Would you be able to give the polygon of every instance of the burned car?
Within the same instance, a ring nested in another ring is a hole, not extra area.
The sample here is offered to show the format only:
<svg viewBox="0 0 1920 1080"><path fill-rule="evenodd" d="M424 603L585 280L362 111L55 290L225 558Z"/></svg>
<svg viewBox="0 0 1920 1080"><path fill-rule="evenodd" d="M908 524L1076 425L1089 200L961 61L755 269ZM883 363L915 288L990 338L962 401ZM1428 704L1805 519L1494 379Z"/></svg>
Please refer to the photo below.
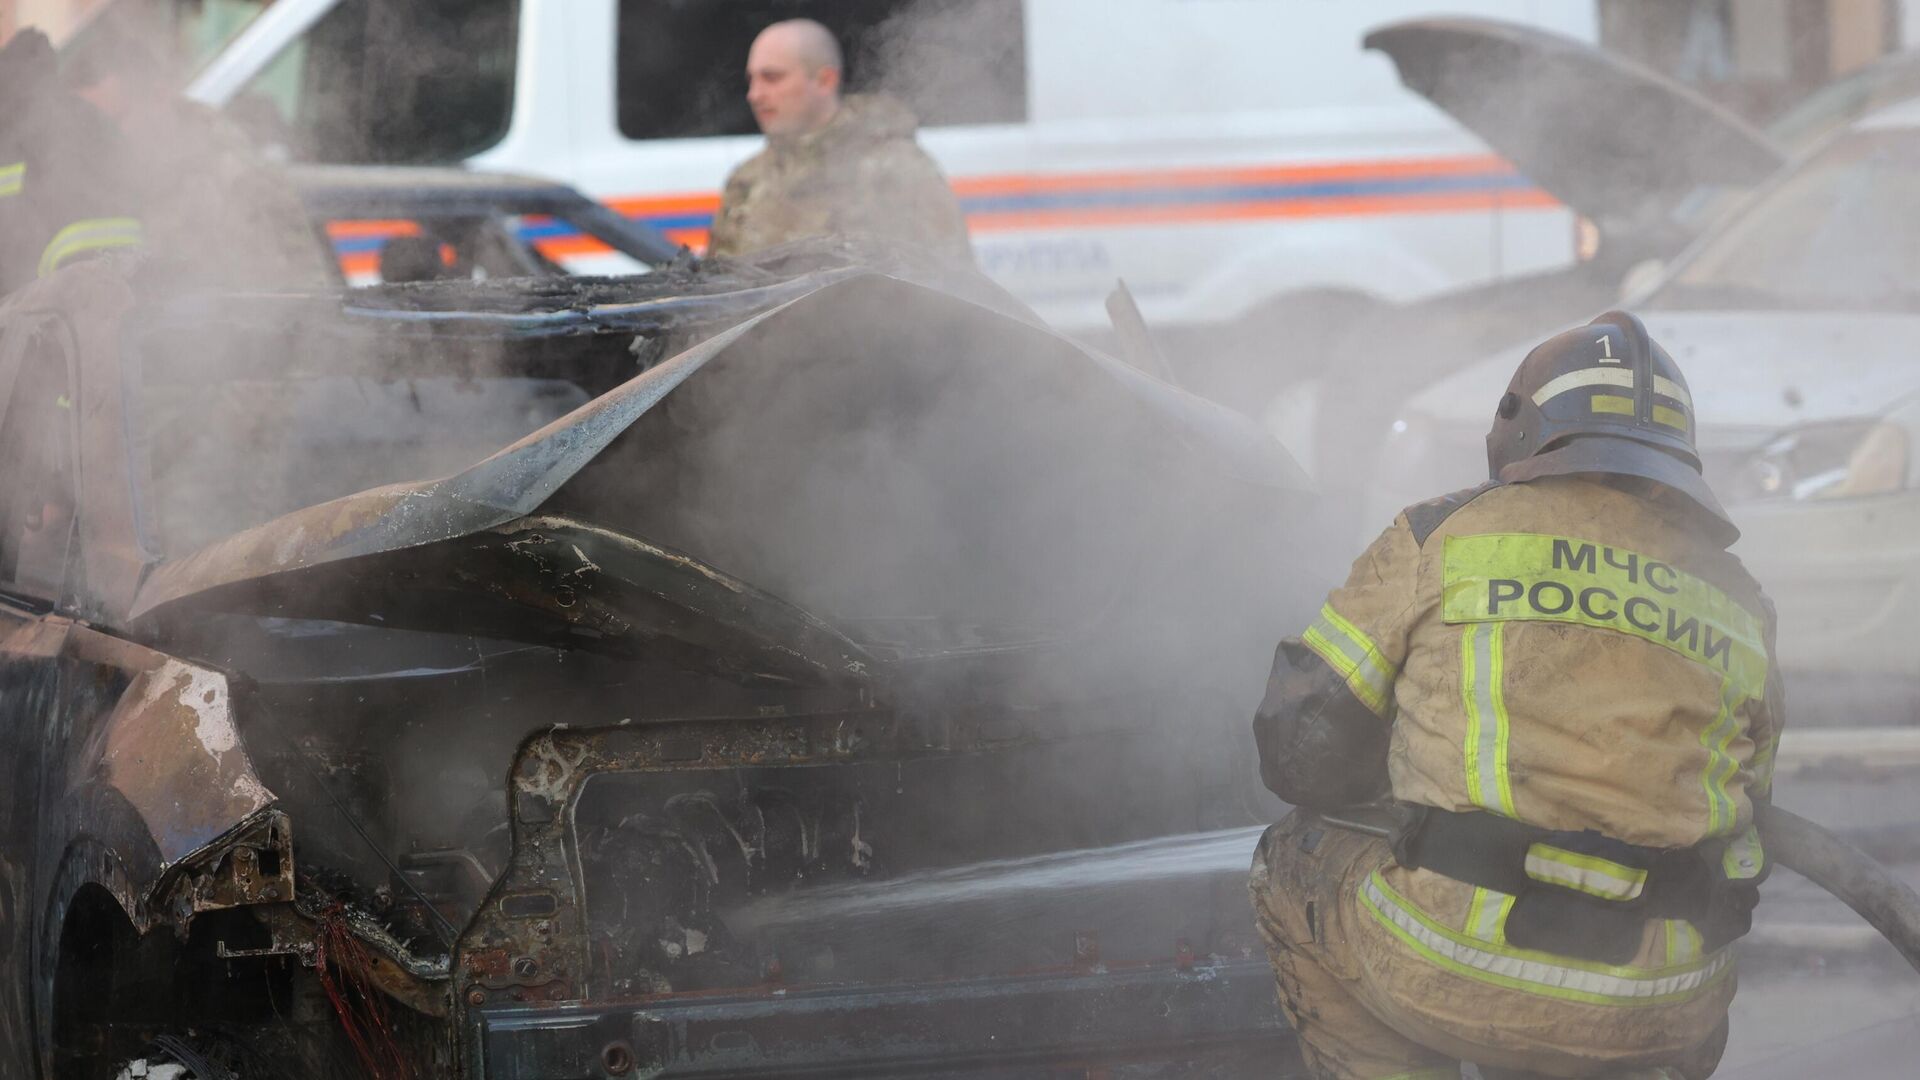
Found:
<svg viewBox="0 0 1920 1080"><path fill-rule="evenodd" d="M589 271L598 274L633 272L673 263L681 249L650 226L628 218L565 185L538 178L451 168L384 166L299 165L288 168L289 179L331 249L342 280L353 285L457 278L552 276Z"/></svg>
<svg viewBox="0 0 1920 1080"><path fill-rule="evenodd" d="M1050 1075L1058 1067L1147 1076L1200 1067L1274 1074L1290 1045L1244 899L1245 857L1272 808L1246 766L1246 727L1273 640L1302 617L1319 570L1293 538L1314 504L1290 458L1248 422L1052 333L991 288L787 258L775 269L719 265L616 282L433 282L302 296L187 293L135 260L85 262L13 296L0 314L0 690L10 781L0 802L0 1054L9 1075L112 1076L129 1060L184 1063L195 1076Z"/></svg>

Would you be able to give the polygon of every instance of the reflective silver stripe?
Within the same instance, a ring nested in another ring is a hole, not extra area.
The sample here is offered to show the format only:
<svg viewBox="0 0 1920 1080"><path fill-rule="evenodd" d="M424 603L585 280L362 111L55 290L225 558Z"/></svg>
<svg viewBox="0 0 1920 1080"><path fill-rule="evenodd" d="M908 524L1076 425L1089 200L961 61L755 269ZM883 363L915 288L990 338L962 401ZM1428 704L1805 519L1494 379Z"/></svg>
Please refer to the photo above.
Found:
<svg viewBox="0 0 1920 1080"><path fill-rule="evenodd" d="M1722 949L1696 966L1677 971L1670 969L1639 975L1623 974L1636 969L1613 967L1601 971L1556 964L1514 951L1495 951L1448 932L1411 911L1382 885L1376 872L1362 883L1363 905L1397 935L1449 971L1545 996L1632 1004L1686 994L1703 987L1723 972L1731 961L1731 951Z"/></svg>
<svg viewBox="0 0 1920 1080"><path fill-rule="evenodd" d="M1376 646L1329 605L1324 605L1319 616L1303 635L1303 641L1334 668L1346 681L1357 697L1373 712L1390 720L1393 710L1393 681L1398 672L1378 652Z"/></svg>
<svg viewBox="0 0 1920 1080"><path fill-rule="evenodd" d="M1508 817L1516 817L1508 767L1509 724L1504 704L1502 651L1504 622L1477 622L1462 628L1462 697L1468 720L1465 753L1465 776L1469 799L1483 808Z"/></svg>
<svg viewBox="0 0 1920 1080"><path fill-rule="evenodd" d="M1689 410L1693 410L1693 402L1689 393L1685 387L1665 377L1655 374L1653 378L1655 393L1680 401Z"/></svg>
<svg viewBox="0 0 1920 1080"><path fill-rule="evenodd" d="M1559 395L1574 389L1592 386L1611 386L1629 388L1634 387L1634 375L1632 369L1619 366L1608 366L1577 369L1552 379L1533 394L1533 400L1537 406L1542 406Z"/></svg>
<svg viewBox="0 0 1920 1080"><path fill-rule="evenodd" d="M1466 924L1466 933L1479 940L1496 943L1503 941L1504 923L1515 899L1512 895L1476 886L1471 900Z"/></svg>
<svg viewBox="0 0 1920 1080"><path fill-rule="evenodd" d="M1647 871L1622 865L1600 857L1585 855L1542 842L1529 844L1523 863L1525 874L1534 880L1562 886L1604 899L1624 901L1638 897L1643 892Z"/></svg>

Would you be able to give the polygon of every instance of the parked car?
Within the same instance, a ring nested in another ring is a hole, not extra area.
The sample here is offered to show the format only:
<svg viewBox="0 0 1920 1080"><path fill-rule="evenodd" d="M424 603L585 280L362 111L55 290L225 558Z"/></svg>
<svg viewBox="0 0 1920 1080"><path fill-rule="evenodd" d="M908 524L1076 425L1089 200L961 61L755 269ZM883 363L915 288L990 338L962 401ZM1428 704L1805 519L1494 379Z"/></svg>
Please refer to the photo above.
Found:
<svg viewBox="0 0 1920 1080"><path fill-rule="evenodd" d="M1692 387L1708 478L1744 532L1737 550L1779 606L1779 652L1798 722L1854 724L1914 720L1920 700L1920 667L1905 644L1904 615L1920 584L1920 556L1911 539L1920 508L1914 455L1920 448L1920 373L1911 358L1920 347L1920 201L1920 103L1909 102L1872 115L1798 164L1678 260L1656 283L1627 301L1680 364ZM1369 517L1381 522L1411 500L1478 482L1486 475L1482 442L1491 409L1525 348L1502 350L1412 395L1393 421L1368 497Z"/></svg>
<svg viewBox="0 0 1920 1080"><path fill-rule="evenodd" d="M1285 1072L1289 1041L1243 895L1246 846L1273 812L1246 765L1247 725L1273 640L1310 612L1317 581L1277 539L1313 513L1300 471L1251 423L1054 334L984 278L900 261L884 275L826 249L615 280L440 281L308 295L183 293L136 261L98 258L30 286L0 305L0 829L0 1059L57 1076L113 1076L121 1061L238 1067L242 1075L567 1077L916 1072L1237 1060L1250 1076ZM1124 873L1062 875L1051 853L1110 846ZM877 902L908 881L940 886L937 906ZM1227 828L1229 862L1186 862ZM801 922L764 916L767 902L813 902ZM1189 833L1140 869L1141 841Z"/></svg>
<svg viewBox="0 0 1920 1080"><path fill-rule="evenodd" d="M1265 404L1264 421L1327 487L1359 489L1373 475L1383 432L1413 394L1495 351L1535 341L1617 305L1627 278L1645 282L1658 275L1658 265L1732 213L1787 162L1879 107L1920 96L1920 53L1897 54L1837 79L1756 130L1670 80L1582 43L1522 26L1470 18L1420 19L1374 31L1367 43L1392 55L1406 80L1473 129L1580 214L1591 230L1585 260L1573 266L1455 292L1381 313L1344 336L1321 378L1301 377Z"/></svg>
<svg viewBox="0 0 1920 1080"><path fill-rule="evenodd" d="M682 249L650 227L619 214L560 183L535 178L446 168L381 166L307 166L292 167L290 180L333 249L344 281L356 285L463 277L551 276L565 273L568 255L587 247L627 260L617 264L603 258L601 270L637 273L673 262Z"/></svg>

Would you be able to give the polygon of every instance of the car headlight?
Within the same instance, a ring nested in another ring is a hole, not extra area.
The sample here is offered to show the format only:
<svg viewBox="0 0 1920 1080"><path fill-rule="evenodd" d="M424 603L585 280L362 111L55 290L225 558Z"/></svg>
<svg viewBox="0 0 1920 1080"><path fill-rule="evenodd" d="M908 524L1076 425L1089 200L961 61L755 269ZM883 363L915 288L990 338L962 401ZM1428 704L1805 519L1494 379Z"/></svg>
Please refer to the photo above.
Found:
<svg viewBox="0 0 1920 1080"><path fill-rule="evenodd" d="M1824 423L1793 429L1771 440L1744 463L1733 480L1730 496L1737 501L1788 499L1798 501L1844 499L1897 492L1907 487L1910 457L1909 436L1904 426L1885 420Z"/></svg>

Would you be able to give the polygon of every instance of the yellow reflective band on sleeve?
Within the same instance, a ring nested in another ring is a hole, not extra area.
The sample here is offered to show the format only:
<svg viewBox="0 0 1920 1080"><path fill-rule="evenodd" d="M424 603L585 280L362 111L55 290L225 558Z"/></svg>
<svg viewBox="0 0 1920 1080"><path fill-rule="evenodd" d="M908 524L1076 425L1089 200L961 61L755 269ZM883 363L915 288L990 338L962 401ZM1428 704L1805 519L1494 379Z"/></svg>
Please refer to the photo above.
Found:
<svg viewBox="0 0 1920 1080"><path fill-rule="evenodd" d="M73 223L60 230L43 250L38 267L38 275L43 278L52 274L68 259L87 252L137 246L143 241L142 225L135 218L87 218Z"/></svg>
<svg viewBox="0 0 1920 1080"><path fill-rule="evenodd" d="M1618 901L1632 900L1643 892L1648 871L1623 865L1600 857L1574 852L1543 842L1535 842L1529 846L1524 859L1524 870L1528 877L1534 880L1571 889L1603 899Z"/></svg>
<svg viewBox="0 0 1920 1080"><path fill-rule="evenodd" d="M1328 605L1323 605L1319 616L1302 636L1302 641L1341 675L1354 695L1371 711L1384 719L1391 719L1393 714L1393 682L1398 670L1383 657L1371 639Z"/></svg>
<svg viewBox="0 0 1920 1080"><path fill-rule="evenodd" d="M1667 1004L1690 999L1731 973L1732 953L1725 948L1690 962L1653 968L1607 965L1476 940L1439 924L1391 888L1377 870L1360 884L1358 900L1371 917L1411 951L1444 970L1474 980L1548 998L1611 1006L1635 1007Z"/></svg>
<svg viewBox="0 0 1920 1080"><path fill-rule="evenodd" d="M1552 621L1615 630L1665 647L1730 677L1743 698L1763 700L1768 666L1761 619L1714 587L1688 573L1635 552L1571 538L1531 533L1500 533L1445 538L1442 617L1449 623Z"/></svg>
<svg viewBox="0 0 1920 1080"><path fill-rule="evenodd" d="M8 165L0 166L0 197L19 195L23 189L26 172L26 163L15 163Z"/></svg>
<svg viewBox="0 0 1920 1080"><path fill-rule="evenodd" d="M1470 801L1483 808L1510 818L1516 817L1508 765L1510 730L1504 695L1503 625L1493 622L1484 622L1464 627L1461 644L1461 695L1467 722L1463 749L1465 778Z"/></svg>
<svg viewBox="0 0 1920 1080"><path fill-rule="evenodd" d="M1763 845L1756 828L1749 826L1745 831L1739 834L1727 845L1722 858L1723 873L1728 880L1739 881L1749 880L1759 876L1766 865Z"/></svg>
<svg viewBox="0 0 1920 1080"><path fill-rule="evenodd" d="M1596 394L1590 400L1590 409L1595 414L1613 414L1631 416L1636 414L1635 401L1631 398L1606 394Z"/></svg>

